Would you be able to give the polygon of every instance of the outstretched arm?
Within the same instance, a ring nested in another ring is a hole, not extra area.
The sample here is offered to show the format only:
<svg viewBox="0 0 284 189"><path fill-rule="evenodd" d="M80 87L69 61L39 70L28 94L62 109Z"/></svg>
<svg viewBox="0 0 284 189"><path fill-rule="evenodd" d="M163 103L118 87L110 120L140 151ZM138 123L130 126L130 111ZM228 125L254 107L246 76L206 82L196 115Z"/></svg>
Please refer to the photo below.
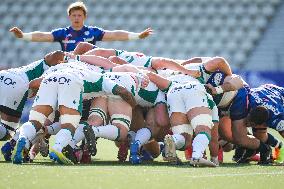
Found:
<svg viewBox="0 0 284 189"><path fill-rule="evenodd" d="M153 30L151 28L147 28L147 29L139 33L130 32L122 30L106 31L102 39L102 41L121 41L132 40L143 39L149 36L153 33Z"/></svg>
<svg viewBox="0 0 284 189"><path fill-rule="evenodd" d="M18 27L14 27L10 29L10 32L14 33L15 37L18 38L28 41L39 42L53 42L54 40L54 38L51 32L43 32L37 31L33 32L25 33L20 29Z"/></svg>

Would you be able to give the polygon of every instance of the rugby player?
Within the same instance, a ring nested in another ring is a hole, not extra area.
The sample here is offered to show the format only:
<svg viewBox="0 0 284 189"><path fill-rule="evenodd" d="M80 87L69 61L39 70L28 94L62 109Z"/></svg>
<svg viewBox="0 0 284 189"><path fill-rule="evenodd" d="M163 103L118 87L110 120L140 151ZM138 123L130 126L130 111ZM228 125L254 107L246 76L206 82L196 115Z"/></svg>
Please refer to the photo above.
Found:
<svg viewBox="0 0 284 189"><path fill-rule="evenodd" d="M59 42L63 51L73 51L78 43L86 41L94 45L96 44L96 41L121 41L130 40L143 39L151 35L153 31L149 28L139 33L130 32L122 30L117 30L111 31L100 28L93 26L83 25L87 17L87 8L83 2L76 2L69 5L67 9L67 14L72 25L65 28L59 28L55 29L50 32L44 32L36 31L27 33L23 33L22 30L17 27L10 28L10 32L14 33L15 37L28 41L39 42ZM80 53L77 49L77 53L81 54ZM85 53L88 50L84 50Z"/></svg>

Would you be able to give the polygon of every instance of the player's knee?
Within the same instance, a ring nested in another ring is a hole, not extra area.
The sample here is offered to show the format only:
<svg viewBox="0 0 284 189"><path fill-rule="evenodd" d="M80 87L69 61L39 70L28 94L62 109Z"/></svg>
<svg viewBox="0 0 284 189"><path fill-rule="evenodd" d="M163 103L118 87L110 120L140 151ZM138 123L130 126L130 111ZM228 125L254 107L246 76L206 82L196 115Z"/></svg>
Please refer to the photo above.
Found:
<svg viewBox="0 0 284 189"><path fill-rule="evenodd" d="M192 127L188 124L180 124L182 125L173 126L172 129L173 134L181 134L185 133L191 135L193 135L193 131Z"/></svg>
<svg viewBox="0 0 284 189"><path fill-rule="evenodd" d="M91 125L106 125L107 121L107 115L105 111L103 109L99 108L92 108L89 113L88 123Z"/></svg>
<svg viewBox="0 0 284 189"><path fill-rule="evenodd" d="M131 118L129 116L121 114L113 114L111 117L111 123L114 125L120 125L124 127L127 131L129 131L131 122Z"/></svg>
<svg viewBox="0 0 284 189"><path fill-rule="evenodd" d="M29 116L29 120L34 123L36 127L41 128L43 125L44 127L44 124L47 118L48 117L43 114L37 111L31 110Z"/></svg>
<svg viewBox="0 0 284 189"><path fill-rule="evenodd" d="M79 124L81 116L79 115L74 115L64 114L60 116L60 124L63 125L67 124L75 128L77 128Z"/></svg>
<svg viewBox="0 0 284 189"><path fill-rule="evenodd" d="M190 123L192 127L195 131L198 130L202 130L201 133L204 130L209 130L209 132L214 125L212 121L212 116L208 114L200 114L196 116L192 119L191 119Z"/></svg>

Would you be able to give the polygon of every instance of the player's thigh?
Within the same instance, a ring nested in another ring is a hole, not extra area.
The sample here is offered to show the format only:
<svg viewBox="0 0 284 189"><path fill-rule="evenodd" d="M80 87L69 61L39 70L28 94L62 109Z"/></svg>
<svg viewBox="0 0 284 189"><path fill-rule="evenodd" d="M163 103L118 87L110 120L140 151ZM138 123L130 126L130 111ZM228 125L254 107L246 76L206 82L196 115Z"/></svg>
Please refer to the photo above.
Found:
<svg viewBox="0 0 284 189"><path fill-rule="evenodd" d="M141 107L139 106L137 106L133 109L132 114L132 118L130 130L136 132L140 129L146 126L144 116L144 111L148 111L146 110L145 110Z"/></svg>

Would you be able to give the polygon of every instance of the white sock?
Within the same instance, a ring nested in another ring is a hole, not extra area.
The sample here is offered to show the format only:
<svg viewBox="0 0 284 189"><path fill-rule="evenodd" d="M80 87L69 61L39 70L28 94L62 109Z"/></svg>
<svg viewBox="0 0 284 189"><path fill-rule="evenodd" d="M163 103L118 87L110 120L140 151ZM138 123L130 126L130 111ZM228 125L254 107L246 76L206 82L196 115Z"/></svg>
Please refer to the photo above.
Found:
<svg viewBox="0 0 284 189"><path fill-rule="evenodd" d="M72 140L72 136L71 131L70 131L67 129L61 129L55 136L55 143L53 147L54 149L59 151L61 152L63 148L67 146L70 142Z"/></svg>
<svg viewBox="0 0 284 189"><path fill-rule="evenodd" d="M61 127L60 123L58 122L56 122L46 127L47 129L48 134L53 135L55 135L60 131Z"/></svg>
<svg viewBox="0 0 284 189"><path fill-rule="evenodd" d="M82 124L79 124L79 125L75 131L75 133L73 137L73 141L75 144L76 146L76 144L86 138L85 137L85 136L83 132L83 127L86 125Z"/></svg>
<svg viewBox="0 0 284 189"><path fill-rule="evenodd" d="M19 138L24 138L28 140L25 146L28 150L30 145L29 142L31 141L35 138L36 134L36 130L34 125L30 122L28 122L24 123L20 128L20 131Z"/></svg>
<svg viewBox="0 0 284 189"><path fill-rule="evenodd" d="M20 132L18 128L12 138L13 140L17 141L19 138Z"/></svg>
<svg viewBox="0 0 284 189"><path fill-rule="evenodd" d="M7 134L7 130L0 122L0 139L3 139Z"/></svg>
<svg viewBox="0 0 284 189"><path fill-rule="evenodd" d="M145 144L150 140L152 134L150 130L147 128L142 128L138 130L135 137L135 141L138 141L139 143L139 148Z"/></svg>
<svg viewBox="0 0 284 189"><path fill-rule="evenodd" d="M179 134L176 134L172 135L172 137L173 139L177 150L179 150L185 147L185 137L183 135Z"/></svg>
<svg viewBox="0 0 284 189"><path fill-rule="evenodd" d="M202 157L204 152L209 144L209 140L207 136L203 133L198 133L200 134L197 134L193 141L192 146L193 146L193 150L192 157L198 159Z"/></svg>
<svg viewBox="0 0 284 189"><path fill-rule="evenodd" d="M120 130L116 127L113 125L104 125L106 126L92 127L94 132L97 138L98 137L99 137L107 139L114 141L118 139L120 135Z"/></svg>

